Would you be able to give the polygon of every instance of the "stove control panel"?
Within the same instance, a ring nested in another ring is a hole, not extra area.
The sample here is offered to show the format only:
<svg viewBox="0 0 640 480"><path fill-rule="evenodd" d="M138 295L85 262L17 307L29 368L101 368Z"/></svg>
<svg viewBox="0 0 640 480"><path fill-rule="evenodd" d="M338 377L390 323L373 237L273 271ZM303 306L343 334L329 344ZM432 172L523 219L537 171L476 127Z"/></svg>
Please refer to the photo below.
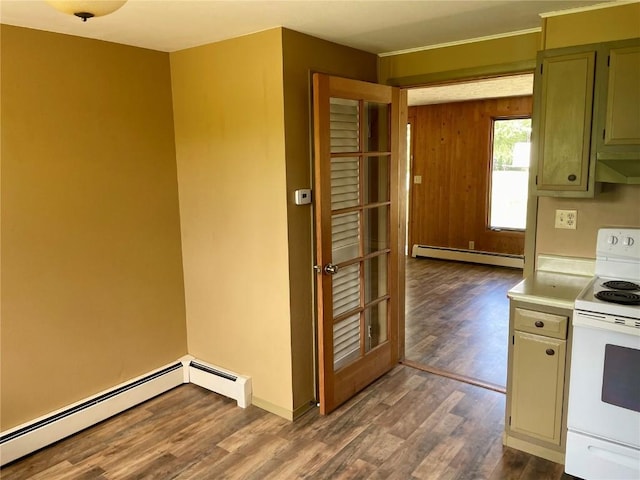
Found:
<svg viewBox="0 0 640 480"><path fill-rule="evenodd" d="M640 228L603 228L598 231L597 246L597 256L613 257L623 259L627 259L632 262L636 261L640 262Z"/></svg>

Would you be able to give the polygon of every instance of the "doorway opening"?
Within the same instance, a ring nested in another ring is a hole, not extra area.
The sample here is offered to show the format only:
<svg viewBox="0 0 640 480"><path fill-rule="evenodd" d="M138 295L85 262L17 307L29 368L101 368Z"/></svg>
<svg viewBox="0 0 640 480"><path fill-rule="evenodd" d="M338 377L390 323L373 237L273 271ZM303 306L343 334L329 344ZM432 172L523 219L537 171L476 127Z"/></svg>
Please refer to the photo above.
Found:
<svg viewBox="0 0 640 480"><path fill-rule="evenodd" d="M506 382L508 323L508 302L506 291L522 279L522 269L485 265L475 260L452 261L424 258L417 254L415 246L427 246L431 249L491 256L523 256L527 197L519 188L514 190L515 178L526 181L528 177L528 158L526 144L529 138L533 85L533 72L514 75L416 88L408 90L409 116L407 152L407 240L405 340L405 364L498 391L504 391Z"/></svg>

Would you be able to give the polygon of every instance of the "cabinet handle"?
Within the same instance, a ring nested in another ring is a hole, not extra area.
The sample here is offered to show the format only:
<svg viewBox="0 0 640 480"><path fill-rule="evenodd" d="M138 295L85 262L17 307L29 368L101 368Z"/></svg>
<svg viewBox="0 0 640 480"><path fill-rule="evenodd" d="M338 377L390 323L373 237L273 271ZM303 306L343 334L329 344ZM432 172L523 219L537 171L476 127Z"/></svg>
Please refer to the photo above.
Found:
<svg viewBox="0 0 640 480"><path fill-rule="evenodd" d="M539 328L545 327L544 326L544 322L543 322L539 320L535 322L535 326Z"/></svg>
<svg viewBox="0 0 640 480"><path fill-rule="evenodd" d="M546 350L546 354L550 356L552 356L556 353L555 352L553 349L549 348L547 349Z"/></svg>
<svg viewBox="0 0 640 480"><path fill-rule="evenodd" d="M577 178L578 177L574 174L570 174L568 177L568 180L572 182L576 180Z"/></svg>

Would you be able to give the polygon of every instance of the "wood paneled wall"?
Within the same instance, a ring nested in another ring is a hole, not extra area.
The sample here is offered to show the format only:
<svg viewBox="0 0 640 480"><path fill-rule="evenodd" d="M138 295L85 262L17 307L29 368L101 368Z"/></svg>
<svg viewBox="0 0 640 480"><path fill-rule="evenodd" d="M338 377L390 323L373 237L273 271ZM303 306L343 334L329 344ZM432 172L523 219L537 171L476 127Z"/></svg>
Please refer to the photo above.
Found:
<svg viewBox="0 0 640 480"><path fill-rule="evenodd" d="M527 96L411 107L409 111L412 139L412 156L409 209L409 247L415 244L463 249L468 249L470 240L475 243L475 250L489 252L513 254L524 254L524 232L508 231L493 231L488 228L488 219L491 154L492 120L496 118L523 117L531 116L533 97ZM421 184L413 183L415 176L422 176Z"/></svg>

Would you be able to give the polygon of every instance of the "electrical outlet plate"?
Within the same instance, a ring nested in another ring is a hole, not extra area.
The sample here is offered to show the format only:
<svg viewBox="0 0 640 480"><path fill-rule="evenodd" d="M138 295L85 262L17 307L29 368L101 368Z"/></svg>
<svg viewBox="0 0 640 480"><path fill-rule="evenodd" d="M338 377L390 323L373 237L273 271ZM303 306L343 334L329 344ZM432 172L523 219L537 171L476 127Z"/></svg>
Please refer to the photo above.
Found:
<svg viewBox="0 0 640 480"><path fill-rule="evenodd" d="M555 221L555 228L560 229L576 229L577 225L577 210L556 210Z"/></svg>

